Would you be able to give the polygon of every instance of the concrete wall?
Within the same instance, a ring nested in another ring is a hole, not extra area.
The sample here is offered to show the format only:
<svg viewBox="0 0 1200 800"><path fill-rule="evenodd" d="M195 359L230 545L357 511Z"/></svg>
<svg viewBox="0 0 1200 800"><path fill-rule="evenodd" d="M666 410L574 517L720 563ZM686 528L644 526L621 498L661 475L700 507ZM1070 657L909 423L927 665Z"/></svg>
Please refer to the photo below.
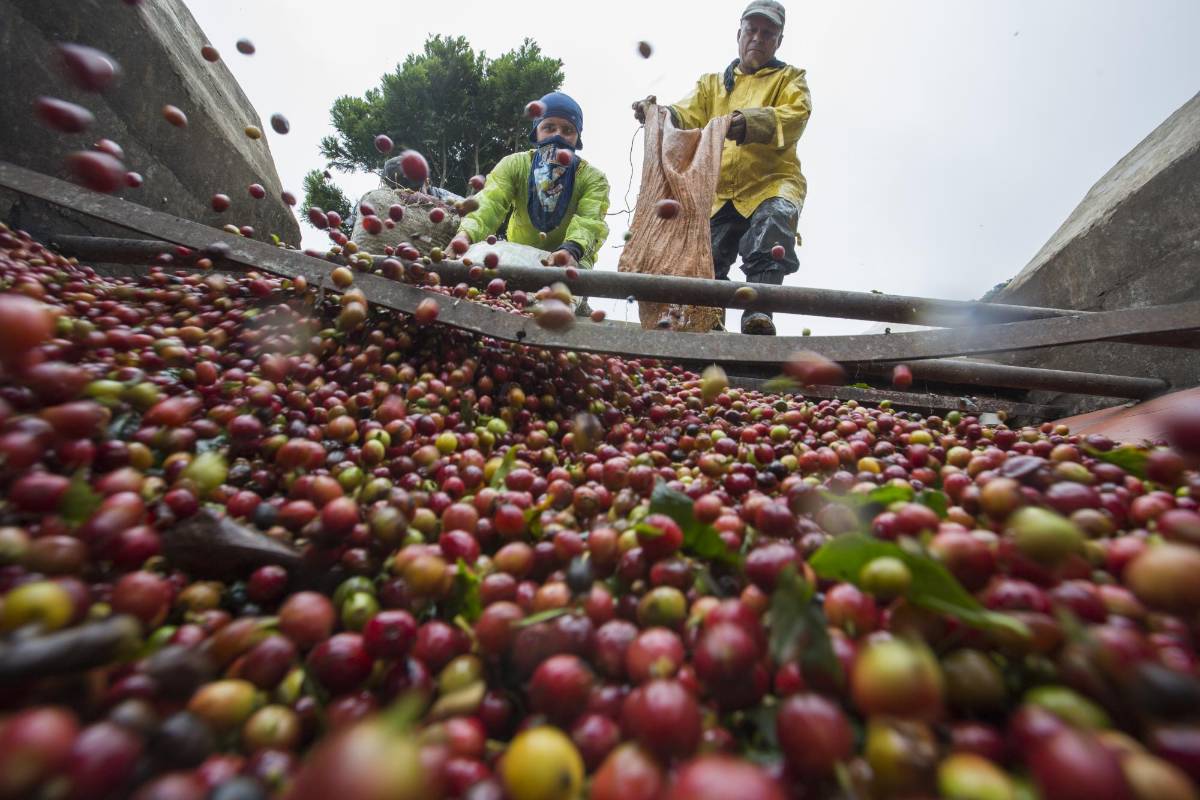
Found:
<svg viewBox="0 0 1200 800"><path fill-rule="evenodd" d="M1088 193L1078 207L1029 264L993 298L993 302L1090 310L1106 310L1157 305L1200 299L1200 93L1169 118L1117 164ZM1200 385L1200 352L1182 349L1103 343L1071 346L999 357L1005 363L1116 374L1157 376L1169 380L1175 389ZM1114 404L1113 400L1081 401L1038 392L1031 398L1034 402L1055 403L1065 401L1078 412Z"/></svg>
<svg viewBox="0 0 1200 800"><path fill-rule="evenodd" d="M119 195L133 202L218 227L230 223L254 226L257 238L269 239L271 233L296 246L301 234L294 216L280 198L281 184L265 136L255 142L243 134L246 125L264 126L224 62L208 63L199 54L207 39L182 0L155 0L132 7L116 0L0 0L0 159L64 178L63 158L73 150L86 149L98 138L110 138L124 147L126 168L143 174L146 183L140 189L123 189ZM110 235L120 231L0 190L0 219L45 237L49 232ZM71 42L96 47L118 60L123 72L117 84L101 95L78 90L61 76L56 43ZM76 135L59 134L42 127L31 110L38 95L49 95L86 106L97 118L90 131ZM180 107L190 119L187 129L176 129L164 121L160 111L166 103ZM222 215L211 210L210 198L218 192L231 196L234 205ZM258 182L268 190L267 198L257 202L247 194L248 185ZM222 57L244 58L230 48Z"/></svg>

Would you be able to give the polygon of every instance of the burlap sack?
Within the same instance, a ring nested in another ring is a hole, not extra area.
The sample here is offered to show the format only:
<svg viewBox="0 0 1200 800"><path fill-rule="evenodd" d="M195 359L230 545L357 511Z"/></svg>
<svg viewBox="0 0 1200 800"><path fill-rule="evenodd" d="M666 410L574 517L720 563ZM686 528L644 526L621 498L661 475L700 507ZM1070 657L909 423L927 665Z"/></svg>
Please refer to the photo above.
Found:
<svg viewBox="0 0 1200 800"><path fill-rule="evenodd" d="M358 203L369 202L381 219L388 219L388 210L394 203L405 206L404 218L391 229L385 228L377 235L372 235L362 228L362 214L357 215L351 237L360 250L375 254L383 254L386 246L394 247L405 242L412 244L422 255L429 255L433 248L444 249L457 231L460 219L453 207L447 205L428 195L401 189L380 188L367 193ZM446 216L441 223L434 223L430 218L430 212L435 208L442 208Z"/></svg>
<svg viewBox="0 0 1200 800"><path fill-rule="evenodd" d="M666 107L650 106L646 109L645 150L641 187L631 226L631 235L619 260L618 271L712 279L714 275L709 226L709 218L720 170L722 148L730 120L728 115L714 119L703 129L681 130L674 128ZM698 306L639 302L639 314L643 329L707 332L723 319L722 309ZM675 199L681 204L680 213L673 219L659 218L655 205L662 199Z"/></svg>

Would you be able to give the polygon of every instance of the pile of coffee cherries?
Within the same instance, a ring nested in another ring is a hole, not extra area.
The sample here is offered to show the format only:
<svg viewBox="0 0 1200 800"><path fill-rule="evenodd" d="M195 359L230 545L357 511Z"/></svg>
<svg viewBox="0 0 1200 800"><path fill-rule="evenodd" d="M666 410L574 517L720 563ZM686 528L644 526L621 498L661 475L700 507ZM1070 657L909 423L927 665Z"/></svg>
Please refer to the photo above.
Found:
<svg viewBox="0 0 1200 800"><path fill-rule="evenodd" d="M1177 406L1163 441L1130 447L1056 426L984 425L970 415L925 416L850 402L736 390L720 372L498 342L370 305L349 269L332 296L269 274L178 269L167 256L136 280L106 277L6 227L0 234L0 798L184 800L458 798L466 800L880 798L1179 800L1196 797L1200 771L1200 512L1200 408ZM428 289L520 313L526 304L499 284L483 294L460 286ZM798 355L787 374L809 375L816 357Z"/></svg>

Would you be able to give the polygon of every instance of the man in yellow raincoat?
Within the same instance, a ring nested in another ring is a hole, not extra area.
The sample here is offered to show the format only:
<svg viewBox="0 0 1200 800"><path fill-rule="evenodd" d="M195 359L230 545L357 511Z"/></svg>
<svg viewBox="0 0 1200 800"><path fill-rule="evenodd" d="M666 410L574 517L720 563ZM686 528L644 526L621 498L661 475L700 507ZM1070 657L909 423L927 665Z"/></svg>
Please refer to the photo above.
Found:
<svg viewBox="0 0 1200 800"><path fill-rule="evenodd" d="M476 197L478 208L462 219L456 238L469 244L477 242L496 232L506 215L511 214L505 233L509 241L551 251L557 265L591 268L609 232L605 217L609 203L609 183L601 171L574 152L582 147L582 111L574 99L556 91L538 100L542 112L532 125L530 140L536 148L505 156L487 176L485 187Z"/></svg>
<svg viewBox="0 0 1200 800"><path fill-rule="evenodd" d="M804 71L774 58L783 38L785 10L776 0L752 0L743 13L737 35L739 57L721 73L705 74L688 97L670 108L673 123L680 128L698 128L723 115L733 115L728 137L735 144L725 146L710 224L715 278L726 280L733 262L741 255L741 268L749 282L781 285L785 276L798 270L796 231L807 188L795 147L810 117L811 101ZM774 335L776 329L769 313L743 314L742 333ZM635 118L644 123L645 107L658 101L653 96L634 103Z"/></svg>

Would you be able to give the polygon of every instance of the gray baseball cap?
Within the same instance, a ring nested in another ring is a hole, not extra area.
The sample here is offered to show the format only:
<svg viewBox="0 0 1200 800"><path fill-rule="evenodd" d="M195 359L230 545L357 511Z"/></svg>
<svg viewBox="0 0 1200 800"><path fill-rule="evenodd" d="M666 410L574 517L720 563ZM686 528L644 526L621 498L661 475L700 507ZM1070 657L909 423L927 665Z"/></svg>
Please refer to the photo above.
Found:
<svg viewBox="0 0 1200 800"><path fill-rule="evenodd" d="M746 8L741 17L741 20L753 15L762 15L776 24L781 28L785 26L786 12L782 4L773 0L752 0Z"/></svg>

